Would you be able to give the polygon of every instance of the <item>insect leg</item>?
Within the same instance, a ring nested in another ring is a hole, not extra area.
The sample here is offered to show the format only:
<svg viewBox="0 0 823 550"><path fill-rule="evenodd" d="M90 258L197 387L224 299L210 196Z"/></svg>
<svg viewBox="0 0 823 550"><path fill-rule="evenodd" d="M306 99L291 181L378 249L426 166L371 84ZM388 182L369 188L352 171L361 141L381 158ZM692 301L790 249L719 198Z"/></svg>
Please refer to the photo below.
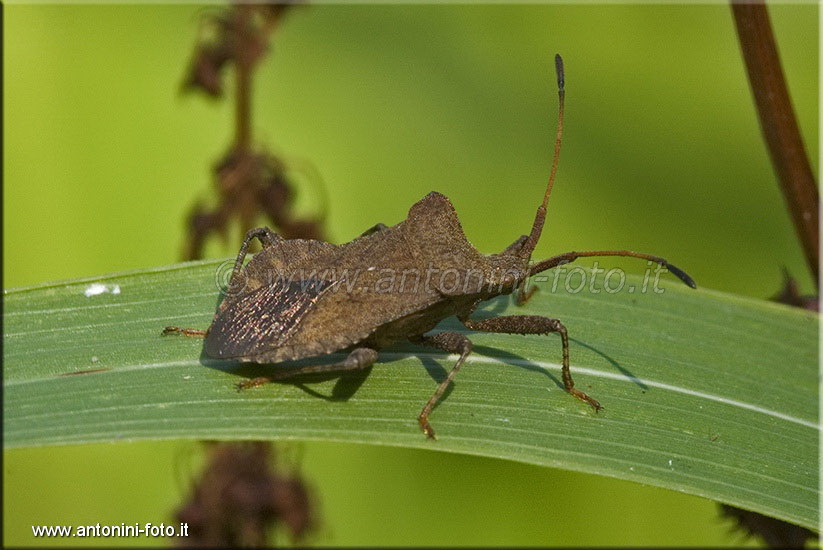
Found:
<svg viewBox="0 0 823 550"><path fill-rule="evenodd" d="M435 439L435 433L428 420L428 416L444 392L451 383L462 365L472 350L472 343L466 336L455 332L441 332L430 335L420 335L409 340L420 345L438 348L449 353L460 353L460 357L445 379L438 386L434 393L420 412L418 419L421 428L429 439Z"/></svg>
<svg viewBox="0 0 823 550"><path fill-rule="evenodd" d="M229 283L229 288L231 288L232 284L242 267L250 242L255 238L259 239L264 249L283 239L266 226L249 230L246 235L237 256Z"/></svg>
<svg viewBox="0 0 823 550"><path fill-rule="evenodd" d="M368 367L375 363L378 357L378 352L371 348L362 347L353 349L346 358L342 361L335 363L320 365L314 365L279 371L269 376L255 378L238 383L236 386L238 390L248 389L261 386L270 382L302 375L363 369Z"/></svg>
<svg viewBox="0 0 823 550"><path fill-rule="evenodd" d="M168 326L163 329L162 335L172 334L174 333L183 335L189 337L195 337L204 338L208 335L208 330L193 329L187 328L183 328L172 326Z"/></svg>
<svg viewBox="0 0 823 550"><path fill-rule="evenodd" d="M514 296L515 304L519 306L523 306L539 288L535 285L530 286L526 291L526 279L518 287Z"/></svg>
<svg viewBox="0 0 823 550"><path fill-rule="evenodd" d="M548 334L554 332L560 333L562 343L562 378L566 391L575 397L591 405L596 411L602 408L598 401L590 397L582 391L575 388L569 365L569 350L567 330L559 320L541 316L525 315L495 317L478 321L471 321L468 317L460 319L467 328L478 331L497 333L520 334Z"/></svg>
<svg viewBox="0 0 823 550"><path fill-rule="evenodd" d="M519 284L514 296L515 303L519 306L524 305L531 297L537 289L537 287L533 285L526 290L526 280L524 280ZM499 256L517 256L520 250L528 238L526 235L521 236L499 254Z"/></svg>
<svg viewBox="0 0 823 550"><path fill-rule="evenodd" d="M360 236L361 237L367 236L372 234L383 230L389 227L382 223L377 223L377 224L363 232Z"/></svg>

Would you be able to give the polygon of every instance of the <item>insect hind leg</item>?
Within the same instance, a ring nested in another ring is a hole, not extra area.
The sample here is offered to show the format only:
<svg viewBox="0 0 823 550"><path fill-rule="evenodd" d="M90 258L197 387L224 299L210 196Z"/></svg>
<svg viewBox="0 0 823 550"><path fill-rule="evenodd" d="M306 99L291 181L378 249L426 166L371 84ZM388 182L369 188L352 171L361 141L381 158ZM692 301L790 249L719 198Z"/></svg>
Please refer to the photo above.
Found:
<svg viewBox="0 0 823 550"><path fill-rule="evenodd" d="M162 335L175 334L181 334L185 336L190 337L205 338L208 334L208 330L193 329L189 328L184 328L173 326L167 326L162 330Z"/></svg>
<svg viewBox="0 0 823 550"><path fill-rule="evenodd" d="M244 259L245 259L249 245L253 239L257 238L264 249L284 239L266 227L260 227L249 230L246 235L238 253L229 282L229 289L234 282L236 277L242 268Z"/></svg>
<svg viewBox="0 0 823 550"><path fill-rule="evenodd" d="M378 357L378 352L371 348L361 347L353 349L344 360L335 363L319 365L314 365L279 371L271 375L247 380L236 384L238 391L262 386L270 382L276 381L308 374L316 374L332 372L340 372L352 370L364 369L374 364Z"/></svg>

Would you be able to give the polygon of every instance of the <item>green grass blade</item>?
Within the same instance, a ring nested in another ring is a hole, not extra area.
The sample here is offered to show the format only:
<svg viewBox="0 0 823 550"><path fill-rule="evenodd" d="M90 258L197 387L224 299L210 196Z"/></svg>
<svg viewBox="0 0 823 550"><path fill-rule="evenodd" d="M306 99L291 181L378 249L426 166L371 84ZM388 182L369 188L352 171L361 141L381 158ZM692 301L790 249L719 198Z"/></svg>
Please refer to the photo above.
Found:
<svg viewBox="0 0 823 550"><path fill-rule="evenodd" d="M523 309L502 298L488 303L477 317L506 313L545 314L562 319L570 333L572 368L578 386L599 400L606 409L598 414L563 392L559 379L560 344L557 336L471 334L476 350L431 418L440 439L428 442L418 428L415 416L456 358L407 345L390 348L367 376L352 375L299 384L276 384L238 393L232 385L267 369L214 362L201 356L202 340L159 335L165 325L207 328L220 295L215 280L225 276L225 262L205 261L9 291L4 294L4 445L8 447L145 439L318 439L423 448L496 457L611 476L705 496L816 529L818 518L818 316L806 311L715 292L664 284L664 294L627 292L628 285L642 286L642 278L627 277L622 293L567 293L562 277L552 293L552 277ZM104 293L86 296L93 283L106 285ZM456 320L441 327L462 331Z"/></svg>

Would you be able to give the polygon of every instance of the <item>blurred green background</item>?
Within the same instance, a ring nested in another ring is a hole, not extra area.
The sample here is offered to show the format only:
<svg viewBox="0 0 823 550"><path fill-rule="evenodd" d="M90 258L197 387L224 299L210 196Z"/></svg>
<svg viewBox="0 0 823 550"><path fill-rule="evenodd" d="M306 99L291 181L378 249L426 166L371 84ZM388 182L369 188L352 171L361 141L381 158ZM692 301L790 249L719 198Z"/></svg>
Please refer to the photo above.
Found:
<svg viewBox="0 0 823 550"><path fill-rule="evenodd" d="M566 130L558 177L537 258L568 250L626 248L664 255L691 273L701 286L764 298L780 289L782 265L797 277L804 293L814 290L763 145L729 7L715 6L369 6L315 5L291 12L274 38L273 52L256 74L254 94L254 127L257 141L288 157L310 160L322 176L329 200L327 227L334 242L347 241L377 222L400 222L411 204L433 189L452 198L469 238L483 252L497 252L529 228L548 172L557 108L552 58L559 51L566 61ZM178 262L184 242L184 218L195 200L213 201L210 167L225 152L232 135L233 104L178 93L195 41L199 18L217 8L193 6L67 6L5 5L4 10L4 132L3 270L4 288ZM706 500L625 482L489 459L331 443L289 443L320 504L321 528L309 542L317 544L717 545L741 543ZM65 545L74 541L33 539L31 524L167 522L203 458L196 442L126 442L117 444L4 451L4 544ZM775 5L771 13L792 97L815 171L818 167L818 6ZM322 201L316 184L298 189L301 212L317 211ZM239 240L209 244L209 256L233 256ZM166 544L166 540L99 539L84 544ZM618 264L640 273L644 265L629 261Z"/></svg>

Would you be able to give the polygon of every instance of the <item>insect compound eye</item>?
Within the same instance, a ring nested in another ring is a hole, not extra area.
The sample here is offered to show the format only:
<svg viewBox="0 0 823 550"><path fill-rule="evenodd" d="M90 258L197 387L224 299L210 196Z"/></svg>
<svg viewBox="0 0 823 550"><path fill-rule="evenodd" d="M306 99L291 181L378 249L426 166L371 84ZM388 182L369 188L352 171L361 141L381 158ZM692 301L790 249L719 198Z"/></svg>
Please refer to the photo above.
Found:
<svg viewBox="0 0 823 550"><path fill-rule="evenodd" d="M503 278L504 284L509 285L515 285L526 279L527 272L519 269L509 269L505 274Z"/></svg>

